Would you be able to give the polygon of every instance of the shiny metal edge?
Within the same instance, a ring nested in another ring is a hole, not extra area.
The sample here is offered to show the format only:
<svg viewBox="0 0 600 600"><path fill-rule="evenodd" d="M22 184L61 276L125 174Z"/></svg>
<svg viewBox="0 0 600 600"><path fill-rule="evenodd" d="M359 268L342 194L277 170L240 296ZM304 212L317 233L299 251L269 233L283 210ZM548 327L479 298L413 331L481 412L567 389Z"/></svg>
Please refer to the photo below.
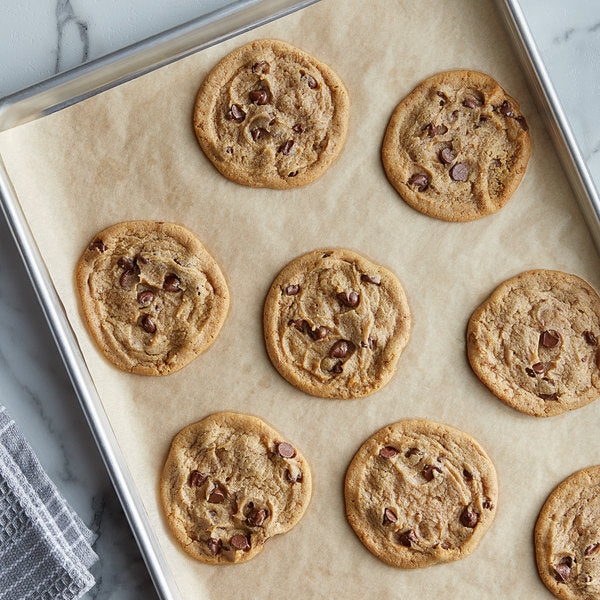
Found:
<svg viewBox="0 0 600 600"><path fill-rule="evenodd" d="M535 100L544 120L557 152L564 171L573 191L584 219L596 246L596 250L600 255L600 198L568 120L552 83L524 14L518 0L496 0L496 4L503 19L518 55Z"/></svg>
<svg viewBox="0 0 600 600"><path fill-rule="evenodd" d="M315 3L320 0L241 0L236 5L230 5L148 39L54 77L0 100L0 132L57 111L203 49L270 22ZM0 206L8 224L89 426L159 597L163 600L181 600L181 596L151 525L86 364L81 350L33 235L30 229L0 154Z"/></svg>
<svg viewBox="0 0 600 600"><path fill-rule="evenodd" d="M211 12L122 49L79 66L15 93L0 99L0 132L63 109L76 103L174 62L192 54L290 14L319 1L315 0L237 0L222 8Z"/></svg>

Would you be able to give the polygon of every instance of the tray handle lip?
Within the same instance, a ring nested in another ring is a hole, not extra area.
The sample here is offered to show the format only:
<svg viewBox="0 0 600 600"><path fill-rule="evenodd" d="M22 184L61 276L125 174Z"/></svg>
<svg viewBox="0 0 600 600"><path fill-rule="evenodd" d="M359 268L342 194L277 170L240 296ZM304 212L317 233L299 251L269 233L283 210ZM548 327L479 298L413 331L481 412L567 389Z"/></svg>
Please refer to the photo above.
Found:
<svg viewBox="0 0 600 600"><path fill-rule="evenodd" d="M544 63L524 13L518 0L494 0L503 18L514 46L517 51L523 67L528 77L533 94L539 105L540 111L545 120L567 178L571 186L596 247L598 254L600 254L600 196L582 154L568 119Z"/></svg>
<svg viewBox="0 0 600 600"><path fill-rule="evenodd" d="M0 99L0 133L9 129L60 110L205 49L269 23L316 3L321 0L234 0L225 6L185 22L181 24L58 74ZM50 95L60 91L58 100L49 100Z"/></svg>

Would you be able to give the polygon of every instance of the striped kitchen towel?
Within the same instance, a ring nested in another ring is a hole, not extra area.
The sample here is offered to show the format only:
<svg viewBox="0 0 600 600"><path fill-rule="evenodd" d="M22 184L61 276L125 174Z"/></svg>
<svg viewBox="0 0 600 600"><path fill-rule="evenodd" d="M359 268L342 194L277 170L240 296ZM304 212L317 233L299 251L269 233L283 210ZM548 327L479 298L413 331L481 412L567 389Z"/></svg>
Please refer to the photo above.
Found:
<svg viewBox="0 0 600 600"><path fill-rule="evenodd" d="M83 523L46 475L31 448L4 409L0 405L0 600L69 600L78 598L93 586L95 581L88 569L98 558L90 546L96 537Z"/></svg>

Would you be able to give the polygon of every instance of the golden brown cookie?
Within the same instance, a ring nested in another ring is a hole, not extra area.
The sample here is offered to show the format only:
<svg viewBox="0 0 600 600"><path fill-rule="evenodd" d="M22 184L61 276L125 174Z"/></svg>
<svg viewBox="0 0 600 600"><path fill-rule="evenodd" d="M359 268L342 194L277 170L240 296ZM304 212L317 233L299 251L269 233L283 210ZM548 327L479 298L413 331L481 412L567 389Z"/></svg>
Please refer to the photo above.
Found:
<svg viewBox="0 0 600 600"><path fill-rule="evenodd" d="M217 264L197 238L188 230L175 224L152 221L135 221L117 224L98 233L82 255L77 266L76 279L84 315L92 335L106 358L119 368L130 372L149 375L165 375L180 369L211 345L221 328L228 312L229 294L225 280Z"/></svg>
<svg viewBox="0 0 600 600"><path fill-rule="evenodd" d="M277 40L258 40L237 49L222 59L208 75L199 90L195 103L193 120L196 136L205 155L225 177L248 186L287 189L310 183L324 173L340 153L346 138L349 109L348 96L342 81L329 67L294 46Z"/></svg>
<svg viewBox="0 0 600 600"><path fill-rule="evenodd" d="M267 539L291 530L302 517L309 503L312 489L310 467L299 451L274 430L256 417L222 411L185 428L175 436L160 479L160 492L164 511L171 530L186 552L202 562L220 564L245 562L261 552Z"/></svg>
<svg viewBox="0 0 600 600"><path fill-rule="evenodd" d="M600 299L594 290L583 280L576 276L556 271L535 270L525 272L502 283L481 306L476 309L469 320L467 335L467 348L470 364L481 381L500 399L517 410L534 416L552 416L584 406L600 396L599 355L597 337L600 333Z"/></svg>
<svg viewBox="0 0 600 600"><path fill-rule="evenodd" d="M524 174L530 154L530 142L527 124L516 101L507 94L494 79L483 73L463 70L440 73L424 81L396 107L388 125L382 148L382 159L389 181L407 203L424 214L448 221L468 221L480 218L501 209L517 188Z"/></svg>
<svg viewBox="0 0 600 600"><path fill-rule="evenodd" d="M367 395L383 387L395 372L397 361L408 340L411 321L407 298L396 276L386 269L374 264L352 251L343 249L316 250L292 261L276 277L266 298L264 309L264 332L267 351L274 366L285 379L298 388L312 395L330 398L353 398Z"/></svg>
<svg viewBox="0 0 600 600"><path fill-rule="evenodd" d="M538 570L541 578L546 586L556 597L566 600L598 600L600 596L600 466L594 466L574 473L557 486L547 499L540 513L535 528L535 547Z"/></svg>
<svg viewBox="0 0 600 600"><path fill-rule="evenodd" d="M368 439L357 452L347 470L345 482L346 515L351 526L366 548L384 562L399 568L419 568L463 558L473 551L494 519L497 502L497 478L493 464L477 441L467 434L448 426L424 420L406 420L385 427Z"/></svg>

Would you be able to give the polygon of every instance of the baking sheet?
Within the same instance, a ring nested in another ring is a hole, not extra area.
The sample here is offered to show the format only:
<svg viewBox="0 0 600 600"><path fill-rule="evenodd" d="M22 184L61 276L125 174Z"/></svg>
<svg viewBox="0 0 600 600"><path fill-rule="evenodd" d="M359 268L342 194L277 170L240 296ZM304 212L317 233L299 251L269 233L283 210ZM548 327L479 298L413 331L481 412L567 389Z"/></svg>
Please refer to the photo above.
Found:
<svg viewBox="0 0 600 600"><path fill-rule="evenodd" d="M550 598L536 574L532 537L536 515L551 488L574 470L600 462L597 428L600 402L559 417L542 420L517 413L496 399L473 375L466 359L464 335L469 314L499 282L523 270L542 267L577 273L600 290L598 259L553 150L534 107L503 28L491 2L480 0L381 0L367 4L356 0L323 0L319 4L121 86L61 112L0 134L0 149L20 201L78 339L120 445L184 598L251 595L262 598L352 597L479 598L483 589L489 598ZM73 268L93 234L119 220L153 219L178 222L195 231L220 264L231 288L232 308L222 331L210 350L178 373L162 378L151 378L119 372L102 358L84 327L74 285ZM277 37L299 46L331 66L346 83L352 104L347 144L338 161L315 183L291 191L255 190L222 179L198 148L190 123L195 90L215 62L235 47L260 37ZM386 424L411 416L446 422L474 435L488 451L498 470L500 493L497 518L472 556L458 562L415 571L400 571L379 562L362 546L345 521L342 489L346 466L364 439ZM288 385L269 364L262 338L262 303L273 278L288 261L309 249L346 246L395 271L407 290L415 325L395 376L383 390L365 399L338 401L313 398ZM271 424L301 449L314 470L314 498L302 522L288 534L271 539L260 556L246 564L221 568L198 564L181 551L168 531L158 505L157 480L172 437L184 425L224 409L256 414ZM487 71L519 102L531 128L534 152L519 191L499 213L472 223L456 224L434 220L408 208L387 182L379 157L382 138L393 107L421 80L437 72L458 67Z"/></svg>

